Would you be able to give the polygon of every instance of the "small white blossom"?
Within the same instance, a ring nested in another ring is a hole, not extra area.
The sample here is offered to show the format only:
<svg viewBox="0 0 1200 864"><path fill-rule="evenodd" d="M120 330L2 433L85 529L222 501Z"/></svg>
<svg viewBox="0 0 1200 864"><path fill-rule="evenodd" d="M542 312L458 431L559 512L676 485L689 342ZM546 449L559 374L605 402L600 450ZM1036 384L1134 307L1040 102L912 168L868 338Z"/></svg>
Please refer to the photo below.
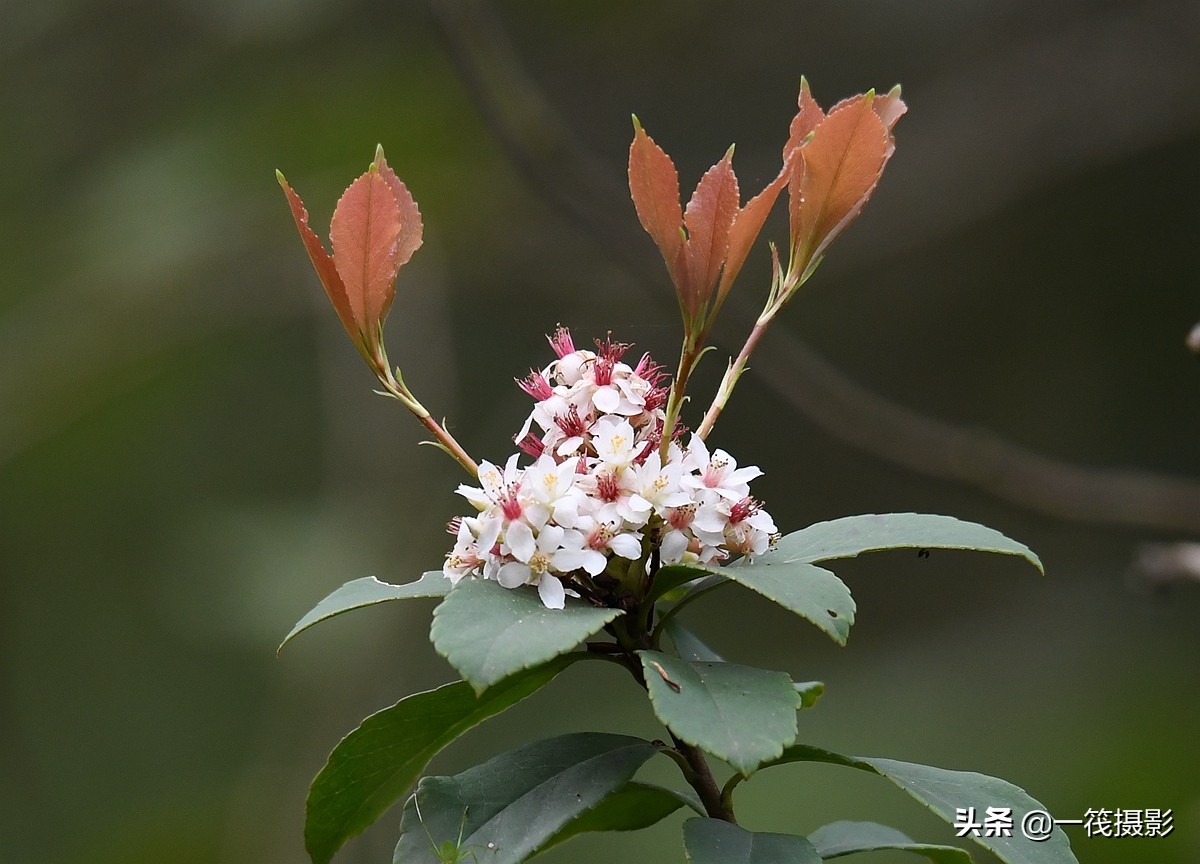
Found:
<svg viewBox="0 0 1200 864"><path fill-rule="evenodd" d="M599 458L608 467L625 467L631 464L636 455L636 434L627 419L610 416L604 416L598 420L592 430L594 447Z"/></svg>
<svg viewBox="0 0 1200 864"><path fill-rule="evenodd" d="M685 461L685 466L699 473L683 478L682 484L685 488L698 492L704 500L713 500L715 496L733 501L741 500L749 494L749 482L763 473L756 465L738 469L736 460L723 450L718 449L711 456L703 440L693 435Z"/></svg>
<svg viewBox="0 0 1200 864"><path fill-rule="evenodd" d="M523 523L518 522L509 526L505 536L505 543L514 559L502 565L497 573L497 581L506 588L515 588L525 584L536 584L544 604L549 608L563 608L565 601L565 591L561 582L551 571L569 562L562 558L562 543L566 532L561 527L550 525L543 528L535 538L531 529Z"/></svg>

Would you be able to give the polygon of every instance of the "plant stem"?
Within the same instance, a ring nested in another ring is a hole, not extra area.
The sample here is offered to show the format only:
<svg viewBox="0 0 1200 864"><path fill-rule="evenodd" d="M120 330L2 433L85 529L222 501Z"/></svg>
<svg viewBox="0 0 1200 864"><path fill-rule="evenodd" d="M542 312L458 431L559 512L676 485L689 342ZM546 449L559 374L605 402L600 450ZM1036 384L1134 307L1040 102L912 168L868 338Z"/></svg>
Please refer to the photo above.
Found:
<svg viewBox="0 0 1200 864"><path fill-rule="evenodd" d="M689 604L705 594L731 583L727 579L723 581L716 581L701 588L692 590L673 605L659 620L651 635L651 641L656 650L661 641L661 636L670 620Z"/></svg>
<svg viewBox="0 0 1200 864"><path fill-rule="evenodd" d="M736 359L727 369L712 403L709 408L695 434L703 440L707 437L726 405L740 377L745 369L747 361L778 310L779 306L765 310L760 316Z"/></svg>
<svg viewBox="0 0 1200 864"><path fill-rule="evenodd" d="M393 375L385 354L371 364L380 382L385 389L386 394L398 400L415 415L418 419L433 435L435 440L429 443L451 456L474 478L478 477L478 465L453 436L437 422L404 384L398 369Z"/></svg>
<svg viewBox="0 0 1200 864"><path fill-rule="evenodd" d="M450 455L474 478L478 477L478 465L461 446L456 439L426 412L424 417L418 416L421 421L437 440L438 446Z"/></svg>
<svg viewBox="0 0 1200 864"><path fill-rule="evenodd" d="M725 801L702 751L698 748L681 740L668 728L676 753L682 757L681 771L686 781L697 793L709 817L737 824L730 802ZM633 618L627 616L614 621L605 628L617 639L625 655L627 666L637 682L644 689L648 689L636 651L652 648L651 636L634 621L634 628L628 626Z"/></svg>
<svg viewBox="0 0 1200 864"><path fill-rule="evenodd" d="M740 773L735 773L726 783L720 793L720 798L722 805L732 811L732 801L733 791L742 780L746 778Z"/></svg>
<svg viewBox="0 0 1200 864"><path fill-rule="evenodd" d="M684 399L684 395L688 379L699 357L697 333L689 332L681 349L679 365L668 399L660 448L660 457L664 465L667 461L670 444L673 439L673 434Z"/></svg>
<svg viewBox="0 0 1200 864"><path fill-rule="evenodd" d="M687 779L689 783L697 793L709 817L737 824L731 803L725 801L703 754L699 749L682 741L672 731L671 736L677 751L682 754L693 773L693 777Z"/></svg>

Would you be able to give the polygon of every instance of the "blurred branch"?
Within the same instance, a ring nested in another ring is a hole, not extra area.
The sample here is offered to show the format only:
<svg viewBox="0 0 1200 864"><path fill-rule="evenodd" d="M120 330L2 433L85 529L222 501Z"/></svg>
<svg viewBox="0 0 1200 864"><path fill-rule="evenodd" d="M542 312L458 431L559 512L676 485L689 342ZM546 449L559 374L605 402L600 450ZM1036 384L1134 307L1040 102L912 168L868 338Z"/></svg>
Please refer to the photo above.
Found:
<svg viewBox="0 0 1200 864"><path fill-rule="evenodd" d="M974 486L1018 506L1066 520L1200 534L1200 482L1134 470L1086 468L1062 462L1011 444L993 434L934 420L886 399L856 384L792 334L777 329L759 350L755 365L765 383L784 401L833 436L888 461L926 475ZM429 0L460 76L509 157L541 195L581 225L635 272L644 273L658 261L637 228L623 188L612 181L615 172L599 170L596 158L570 134L527 71L491 9L483 0ZM1005 134L992 139L988 149L1010 148L1012 141L1042 137L1015 129L1022 112L996 104L1002 97L1017 104L1031 95L1011 86L1031 52L1018 49L1008 58L1014 68L986 67L986 77L1002 76L1011 83L1006 88L990 88L963 76L952 85L955 91L999 94L986 105L990 114L1009 125ZM1143 126L1156 132L1124 140L1126 148L1147 147L1195 126L1199 115L1173 101L1164 121ZM1044 181L1040 174L1028 174L1012 184L1006 175L987 202L989 210L1024 195ZM944 208L915 207L907 211L926 214L926 224L915 229L928 240L979 215L978 205L973 213L952 215L951 224L935 222ZM1093 123L1077 131L1091 142L1102 136L1095 124L1108 122L1106 90L1091 89L1098 106L1074 105L1075 111L1094 110ZM1120 14L1086 26L1128 39L1130 23ZM1059 35L1058 51L1068 50L1081 36L1075 31ZM988 164L988 153L975 150L966 155L970 165ZM1093 162L1118 157L1111 149L1090 149ZM1036 45L1036 56L1053 56L1055 44ZM1113 69L1110 56L1105 75L1121 76L1129 70ZM1153 25L1164 11L1179 4L1154 7ZM914 242L912 221L908 220L907 246ZM1126 51L1120 56L1134 62L1140 55ZM980 202L975 192L957 197ZM666 307L669 298L651 295Z"/></svg>
<svg viewBox="0 0 1200 864"><path fill-rule="evenodd" d="M1177 583L1190 582L1200 582L1200 543L1176 543L1174 544L1146 544L1140 547L1133 563L1133 574L1139 582L1154 591L1165 591Z"/></svg>
<svg viewBox="0 0 1200 864"><path fill-rule="evenodd" d="M566 126L519 61L518 54L489 6L479 0L428 0L439 25L444 42L461 80L509 159L533 189L587 231L605 237L610 250L641 250L645 240L627 217L629 198L621 184L613 184L611 166L596 157ZM642 271L646 258L624 256L624 263Z"/></svg>

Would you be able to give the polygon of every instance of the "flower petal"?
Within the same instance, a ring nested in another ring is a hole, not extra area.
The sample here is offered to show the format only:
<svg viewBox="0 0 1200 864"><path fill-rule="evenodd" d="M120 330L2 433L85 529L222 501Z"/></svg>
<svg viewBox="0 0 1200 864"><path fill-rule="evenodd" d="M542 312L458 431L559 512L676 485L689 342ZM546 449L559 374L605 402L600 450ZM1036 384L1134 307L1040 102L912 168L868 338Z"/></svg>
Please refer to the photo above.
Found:
<svg viewBox="0 0 1200 864"><path fill-rule="evenodd" d="M688 547L688 538L684 531L670 531L663 539L660 548L660 555L663 565L678 563L682 558Z"/></svg>
<svg viewBox="0 0 1200 864"><path fill-rule="evenodd" d="M542 575L538 585L539 596L546 607L552 609L563 609L565 605L565 590L561 581L551 574L547 573Z"/></svg>
<svg viewBox="0 0 1200 864"><path fill-rule="evenodd" d="M592 396L593 403L600 412L604 414L615 414L620 406L620 395L616 388L609 386L601 386L596 389Z"/></svg>
<svg viewBox="0 0 1200 864"><path fill-rule="evenodd" d="M527 565L520 562L508 562L501 567L497 575L497 580L504 588L514 589L527 583L531 575L531 570Z"/></svg>
<svg viewBox="0 0 1200 864"><path fill-rule="evenodd" d="M509 525L505 534L505 541L515 557L527 565L536 551L536 543L531 528L522 521L514 521Z"/></svg>
<svg viewBox="0 0 1200 864"><path fill-rule="evenodd" d="M546 525L540 531L537 540L537 548L544 552L552 552L561 546L565 530L557 525Z"/></svg>
<svg viewBox="0 0 1200 864"><path fill-rule="evenodd" d="M620 556L631 560L635 560L641 556L642 550L641 540L638 536L628 533L621 533L613 537L609 544L609 548L616 554Z"/></svg>

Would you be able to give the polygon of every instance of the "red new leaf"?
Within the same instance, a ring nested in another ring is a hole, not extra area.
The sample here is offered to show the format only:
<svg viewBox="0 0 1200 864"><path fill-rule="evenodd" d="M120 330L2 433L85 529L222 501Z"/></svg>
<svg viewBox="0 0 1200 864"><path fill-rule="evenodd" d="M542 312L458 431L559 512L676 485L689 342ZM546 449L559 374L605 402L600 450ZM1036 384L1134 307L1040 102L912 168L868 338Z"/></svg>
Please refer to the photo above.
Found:
<svg viewBox="0 0 1200 864"><path fill-rule="evenodd" d="M779 194L788 181L793 165L799 160L793 152L786 161L778 176L761 192L740 209L730 230L728 249L717 295L717 306L723 302L746 258Z"/></svg>
<svg viewBox="0 0 1200 864"><path fill-rule="evenodd" d="M392 301L398 267L398 243L401 233L401 210L391 186L374 167L350 185L337 204L331 223L330 234L335 265L344 285L356 323L369 341L373 339Z"/></svg>
<svg viewBox="0 0 1200 864"><path fill-rule="evenodd" d="M688 314L694 315L708 300L720 274L728 252L730 230L738 214L740 201L737 179L731 164L733 152L732 146L723 159L705 173L688 203L684 219L687 230L687 256L689 279L688 292L680 298Z"/></svg>
<svg viewBox="0 0 1200 864"><path fill-rule="evenodd" d="M907 107L901 98L901 87L897 84L885 96L877 96L872 103L872 108L879 117L888 132L888 144L886 156L890 158L895 148L894 139L891 134L891 130L903 114L907 112Z"/></svg>
<svg viewBox="0 0 1200 864"><path fill-rule="evenodd" d="M808 136L824 118L825 114L811 95L807 81L802 75L798 100L798 112L790 124L789 139L784 149L784 158L785 162L792 151L804 144Z"/></svg>
<svg viewBox="0 0 1200 864"><path fill-rule="evenodd" d="M878 181L887 160L890 136L880 117L872 108L873 94L868 94L839 104L814 128L812 139L799 151L804 163L803 175L792 186L791 212L793 250L805 263L817 260L828 245L859 213Z"/></svg>
<svg viewBox="0 0 1200 864"><path fill-rule="evenodd" d="M382 146L377 146L375 163L380 175L389 185L400 209L401 230L397 242L397 267L404 266L423 242L423 225L419 208L406 186L397 176L387 163Z"/></svg>
<svg viewBox="0 0 1200 864"><path fill-rule="evenodd" d="M309 225L309 215L301 199L292 189L282 174L277 171L277 178L288 200L296 225L313 265L334 308L352 340L357 344L362 345L362 338L345 288L332 258L326 251L320 239Z"/></svg>
<svg viewBox="0 0 1200 864"><path fill-rule="evenodd" d="M682 292L681 280L686 280L686 267L681 267L684 240L681 231L683 224L678 175L673 161L644 131L635 116L635 136L630 149L628 174L631 195L641 224L659 248L677 287Z"/></svg>

